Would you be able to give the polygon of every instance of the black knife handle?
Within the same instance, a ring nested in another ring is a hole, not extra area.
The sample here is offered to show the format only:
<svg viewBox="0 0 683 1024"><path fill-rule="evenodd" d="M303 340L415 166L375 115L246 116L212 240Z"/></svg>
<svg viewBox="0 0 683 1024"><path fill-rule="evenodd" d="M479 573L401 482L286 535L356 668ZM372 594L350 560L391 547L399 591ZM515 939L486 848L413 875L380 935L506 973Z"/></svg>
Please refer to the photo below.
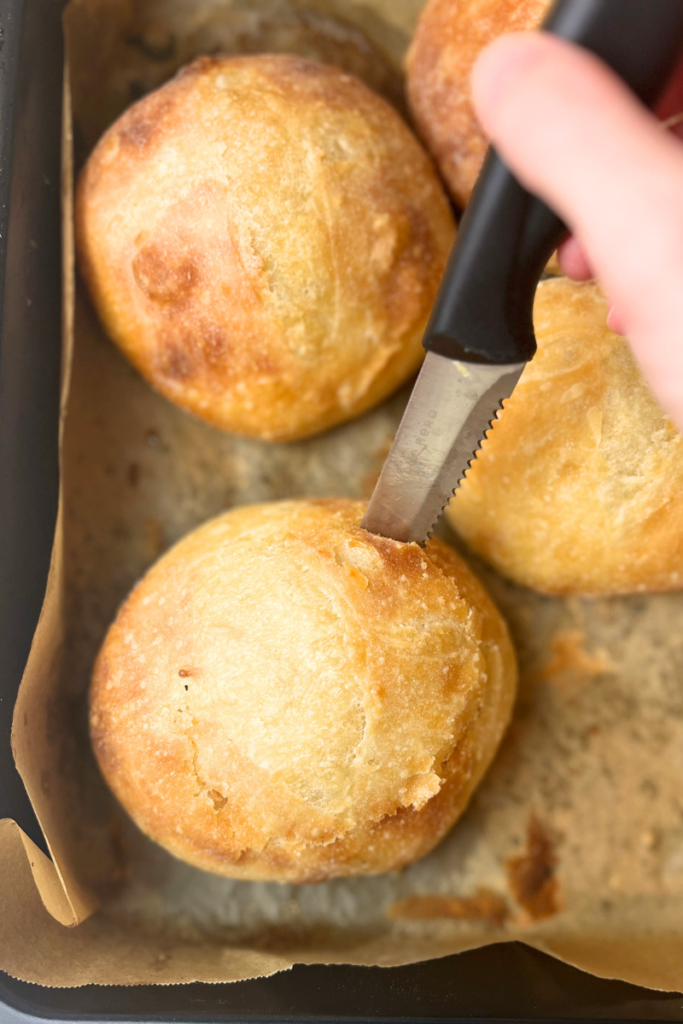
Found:
<svg viewBox="0 0 683 1024"><path fill-rule="evenodd" d="M487 156L464 215L425 334L424 348L451 358L495 364L515 363L530 359L536 351L532 314L536 287L549 258L568 232L564 224L545 204L522 187L492 148ZM683 0L558 0L542 27L593 52L609 65L647 106L653 106L672 72L683 44Z"/></svg>

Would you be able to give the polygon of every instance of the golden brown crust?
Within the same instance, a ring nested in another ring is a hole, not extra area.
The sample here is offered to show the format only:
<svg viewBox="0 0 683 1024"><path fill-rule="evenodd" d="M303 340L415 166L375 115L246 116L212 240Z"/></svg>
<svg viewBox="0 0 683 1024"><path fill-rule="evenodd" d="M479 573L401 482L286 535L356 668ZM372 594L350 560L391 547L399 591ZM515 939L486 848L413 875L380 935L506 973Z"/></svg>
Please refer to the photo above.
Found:
<svg viewBox="0 0 683 1024"><path fill-rule="evenodd" d="M447 512L451 522L473 548L514 581L553 594L610 594L678 589L683 585L683 440L653 398L637 367L626 340L606 328L607 303L596 286L557 278L539 285L534 312L538 348Z"/></svg>
<svg viewBox="0 0 683 1024"><path fill-rule="evenodd" d="M455 822L495 753L511 713L516 681L515 659L505 624L482 587L455 553L436 540L425 549L376 537L359 528L365 505L348 500L303 500L237 509L209 522L179 543L151 569L125 602L102 647L92 679L90 721L94 752L112 789L143 831L176 855L204 869L232 877L300 882L400 868L428 852Z"/></svg>
<svg viewBox="0 0 683 1024"><path fill-rule="evenodd" d="M106 329L144 376L167 397L221 428L280 441L308 435L360 414L390 393L416 370L422 357L421 336L455 233L451 209L428 156L395 111L359 81L337 69L297 57L264 55L238 58L201 58L127 111L103 136L81 174L76 201L76 231L80 266Z"/></svg>
<svg viewBox="0 0 683 1024"><path fill-rule="evenodd" d="M434 157L454 199L461 207L466 204L483 161L488 144L473 109L470 81L471 71L482 49L500 35L511 32L533 29L540 25L552 0L429 0L421 15L407 57L407 81L409 104L421 137Z"/></svg>

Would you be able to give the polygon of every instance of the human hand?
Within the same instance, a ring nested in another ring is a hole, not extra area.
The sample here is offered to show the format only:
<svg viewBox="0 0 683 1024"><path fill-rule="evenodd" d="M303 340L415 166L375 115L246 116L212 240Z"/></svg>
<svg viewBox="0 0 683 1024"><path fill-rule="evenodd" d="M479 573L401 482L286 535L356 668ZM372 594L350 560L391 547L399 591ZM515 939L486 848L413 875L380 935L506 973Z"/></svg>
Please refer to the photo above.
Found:
<svg viewBox="0 0 683 1024"><path fill-rule="evenodd" d="M572 236L561 248L559 256L562 271L576 280L596 276L610 302L609 326L627 335L635 355L657 398L679 427L683 430L683 143L639 103L616 75L593 55L546 32L505 35L484 50L473 72L474 100L482 125L500 154L524 185L547 202L572 230ZM683 107L683 65L664 96L659 112L673 121ZM683 121L676 128L683 133Z"/></svg>

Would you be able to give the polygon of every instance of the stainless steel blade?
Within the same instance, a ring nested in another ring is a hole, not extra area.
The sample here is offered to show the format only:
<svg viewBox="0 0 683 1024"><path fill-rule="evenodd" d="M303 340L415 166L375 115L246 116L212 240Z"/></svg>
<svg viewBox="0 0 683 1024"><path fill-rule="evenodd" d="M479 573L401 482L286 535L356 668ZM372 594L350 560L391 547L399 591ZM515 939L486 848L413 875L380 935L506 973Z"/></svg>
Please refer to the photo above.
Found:
<svg viewBox="0 0 683 1024"><path fill-rule="evenodd" d="M473 459L503 400L510 396L526 364L522 363L495 366L451 360L433 352L428 352L361 526L370 532L402 541L425 541Z"/></svg>

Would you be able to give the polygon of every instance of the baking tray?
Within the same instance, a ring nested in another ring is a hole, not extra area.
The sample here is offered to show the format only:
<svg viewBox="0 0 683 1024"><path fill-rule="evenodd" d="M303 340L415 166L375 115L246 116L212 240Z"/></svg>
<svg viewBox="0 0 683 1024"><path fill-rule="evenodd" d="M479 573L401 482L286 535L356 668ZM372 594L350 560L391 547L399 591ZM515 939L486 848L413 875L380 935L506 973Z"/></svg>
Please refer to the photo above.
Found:
<svg viewBox="0 0 683 1024"><path fill-rule="evenodd" d="M44 849L43 839L13 762L10 745L12 709L38 617L47 576L58 497L58 440L61 314L60 235L60 142L63 51L61 13L65 0L0 0L0 652L0 817L11 817ZM305 966L269 978L224 985L117 987L88 986L80 989L50 989L17 981L0 972L0 1024L36 1019L107 1020L362 1021L469 1021L683 1021L683 995L659 993L589 976L521 945L508 944L397 969Z"/></svg>

